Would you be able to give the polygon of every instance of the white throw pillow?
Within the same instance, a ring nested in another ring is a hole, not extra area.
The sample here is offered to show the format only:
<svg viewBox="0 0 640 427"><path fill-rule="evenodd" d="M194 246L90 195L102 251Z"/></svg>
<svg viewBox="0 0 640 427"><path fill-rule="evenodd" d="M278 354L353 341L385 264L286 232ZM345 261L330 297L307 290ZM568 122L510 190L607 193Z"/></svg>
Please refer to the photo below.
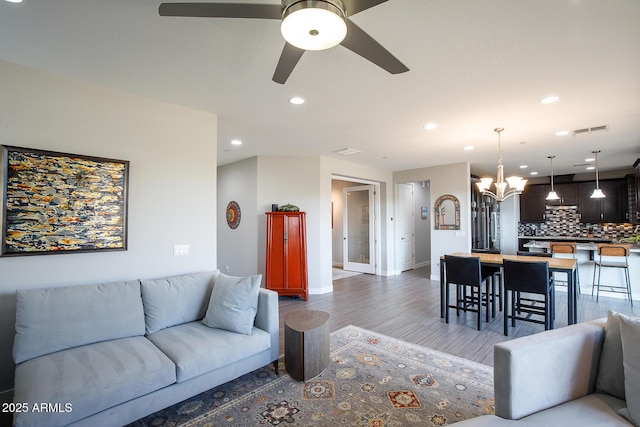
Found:
<svg viewBox="0 0 640 427"><path fill-rule="evenodd" d="M202 322L209 327L227 330L247 335L251 335L257 309L259 289L263 276L259 274L247 277L240 277L230 276L220 273L215 282L206 314Z"/></svg>
<svg viewBox="0 0 640 427"><path fill-rule="evenodd" d="M635 425L640 425L640 327L640 318L633 318L619 314L621 335L622 339L626 402L629 414L632 421Z"/></svg>

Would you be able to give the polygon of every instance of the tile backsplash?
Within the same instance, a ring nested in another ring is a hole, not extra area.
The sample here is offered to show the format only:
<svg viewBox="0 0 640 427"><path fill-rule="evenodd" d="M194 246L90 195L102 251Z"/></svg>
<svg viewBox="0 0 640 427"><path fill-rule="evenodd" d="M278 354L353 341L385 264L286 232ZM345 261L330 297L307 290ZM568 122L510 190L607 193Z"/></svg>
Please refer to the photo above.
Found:
<svg viewBox="0 0 640 427"><path fill-rule="evenodd" d="M570 206L558 206L556 207L548 206L545 213L545 223L519 223L518 232L519 236L527 236L554 237L561 236L587 238L600 238L616 240L632 236L636 227L632 224L628 223L580 223L580 216L576 207Z"/></svg>

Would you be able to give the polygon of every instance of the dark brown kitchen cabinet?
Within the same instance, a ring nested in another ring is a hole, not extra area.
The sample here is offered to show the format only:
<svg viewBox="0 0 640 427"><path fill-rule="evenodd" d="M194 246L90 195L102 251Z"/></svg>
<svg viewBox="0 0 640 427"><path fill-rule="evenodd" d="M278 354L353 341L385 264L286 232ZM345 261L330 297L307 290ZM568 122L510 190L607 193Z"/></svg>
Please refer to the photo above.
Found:
<svg viewBox="0 0 640 427"><path fill-rule="evenodd" d="M560 198L561 205L568 206L579 205L579 198L578 183L564 183L556 185L558 194Z"/></svg>
<svg viewBox="0 0 640 427"><path fill-rule="evenodd" d="M543 222L545 219L545 206L548 204L546 198L550 189L550 185L543 184L539 185L531 185L526 187L520 197L520 222L525 223L530 223Z"/></svg>
<svg viewBox="0 0 640 427"><path fill-rule="evenodd" d="M579 183L579 195L580 201L579 208L579 212L581 216L581 222L624 222L628 221L628 215L626 207L627 198L626 189L626 182L623 178L613 180L604 180L599 182L599 185L606 197L601 199L593 199L590 197L596 187L593 181Z"/></svg>

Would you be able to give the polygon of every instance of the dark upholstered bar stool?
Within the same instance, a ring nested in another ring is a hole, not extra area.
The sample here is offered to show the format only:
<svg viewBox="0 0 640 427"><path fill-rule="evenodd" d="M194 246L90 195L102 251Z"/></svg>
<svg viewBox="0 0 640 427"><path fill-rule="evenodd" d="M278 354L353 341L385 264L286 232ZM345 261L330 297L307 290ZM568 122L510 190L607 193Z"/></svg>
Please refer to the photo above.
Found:
<svg viewBox="0 0 640 427"><path fill-rule="evenodd" d="M465 311L477 312L477 329L482 330L482 323L481 314L483 304L486 308L486 321L489 322L489 304L495 304L495 299L492 295L490 288L490 281L491 275L482 276L480 259L476 257L462 257L445 255L446 272L445 297L445 317L446 323L449 323L449 308L455 308L459 317L461 311ZM456 285L456 305L450 305L450 284ZM485 282L485 289L483 293L482 286ZM467 294L467 288L470 288L470 294Z"/></svg>
<svg viewBox="0 0 640 427"><path fill-rule="evenodd" d="M630 245L626 244L599 244L597 251L598 256L595 261L592 289L592 297L594 288L597 288L596 299L597 302L601 286L608 292L621 293L627 294L632 307L633 305L630 280L628 256L630 252ZM626 281L626 286L614 285L604 285L600 283L601 272L602 268L610 268L623 269ZM597 269L598 273L597 284L595 278Z"/></svg>
<svg viewBox="0 0 640 427"><path fill-rule="evenodd" d="M500 267L486 266L481 266L482 274L483 278L488 275L491 276L492 284L492 294L497 297L498 301L499 310L502 311L503 307L502 296L502 271ZM490 249L473 249L471 253L478 253L501 254L502 252L500 249L492 248ZM492 316L495 317L495 303L492 308Z"/></svg>
<svg viewBox="0 0 640 427"><path fill-rule="evenodd" d="M534 262L509 260L505 259L503 263L505 308L504 319L504 335L508 337L508 322L510 318L513 328L516 324L516 319L545 325L545 330L553 329L553 322L555 315L555 299L552 279L549 273L548 263L544 261ZM540 320L534 316L542 316L545 320Z"/></svg>

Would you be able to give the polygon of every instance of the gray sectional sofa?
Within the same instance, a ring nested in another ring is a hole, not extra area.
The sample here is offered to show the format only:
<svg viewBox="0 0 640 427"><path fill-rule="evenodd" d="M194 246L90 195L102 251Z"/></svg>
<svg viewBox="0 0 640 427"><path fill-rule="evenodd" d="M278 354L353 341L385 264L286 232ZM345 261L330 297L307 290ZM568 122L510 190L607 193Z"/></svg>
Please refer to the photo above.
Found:
<svg viewBox="0 0 640 427"><path fill-rule="evenodd" d="M543 332L498 344L494 348L495 415L488 415L456 423L459 427L530 426L633 426L640 410L640 383L637 376L640 372L640 319L630 318L637 332L628 334L623 351L618 314L610 312L607 320L602 319Z"/></svg>
<svg viewBox="0 0 640 427"><path fill-rule="evenodd" d="M113 426L124 425L273 362L276 368L279 352L278 293L260 288L261 275L238 279L215 271L181 275L168 278L82 286L18 291L14 359L16 364L14 396L15 407L14 426Z"/></svg>

